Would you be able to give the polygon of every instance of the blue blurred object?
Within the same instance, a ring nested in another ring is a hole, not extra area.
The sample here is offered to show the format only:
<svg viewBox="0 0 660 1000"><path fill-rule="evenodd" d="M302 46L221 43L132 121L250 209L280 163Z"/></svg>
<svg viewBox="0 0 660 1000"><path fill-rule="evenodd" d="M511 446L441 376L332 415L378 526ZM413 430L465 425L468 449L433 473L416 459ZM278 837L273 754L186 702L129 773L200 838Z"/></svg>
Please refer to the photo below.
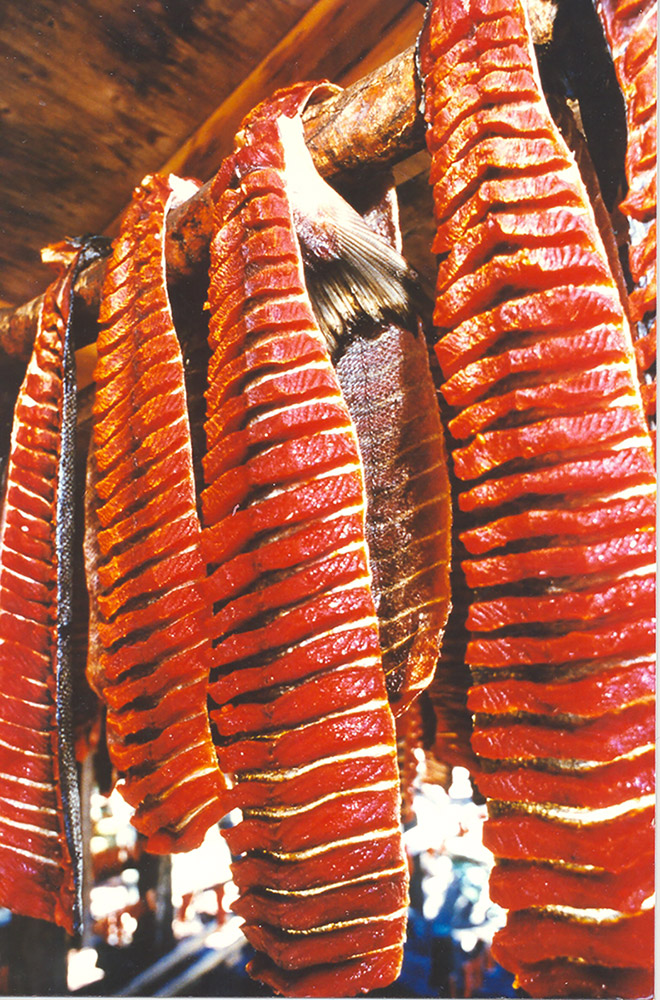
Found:
<svg viewBox="0 0 660 1000"><path fill-rule="evenodd" d="M408 933L401 976L390 988L372 994L393 997L424 997L502 998L524 997L525 993L513 988L513 977L492 960L490 946L494 933L504 922L504 911L492 903L488 894L488 879L493 857L483 848L482 829L486 814L485 807L473 802L467 772L457 767L448 793L438 786L420 785L416 792L414 806L417 820L404 831L411 867L411 885Z"/></svg>

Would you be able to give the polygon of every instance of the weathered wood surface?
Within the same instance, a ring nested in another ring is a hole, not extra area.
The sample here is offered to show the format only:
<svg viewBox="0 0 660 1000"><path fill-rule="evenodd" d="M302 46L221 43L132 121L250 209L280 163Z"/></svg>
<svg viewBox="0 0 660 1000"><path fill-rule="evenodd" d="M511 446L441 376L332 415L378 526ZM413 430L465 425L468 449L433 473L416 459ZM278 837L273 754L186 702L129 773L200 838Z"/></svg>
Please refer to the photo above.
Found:
<svg viewBox="0 0 660 1000"><path fill-rule="evenodd" d="M264 89L251 91L250 98L261 99L274 87L307 76L340 79L387 36L398 33L399 19L412 10L421 19L422 8L416 0L243 0L238 4L229 0L89 0L85 3L63 4L57 0L26 3L21 0L4 0L0 7L0 97L2 197L0 201L0 304L19 304L40 292L50 280L39 258L40 247L69 235L106 231L128 200L131 188L147 173L159 169L231 93L243 93L242 82L251 79ZM211 163L207 174L194 174L206 180L218 165ZM401 40L398 51L409 43Z"/></svg>
<svg viewBox="0 0 660 1000"><path fill-rule="evenodd" d="M417 109L418 96L414 67L414 53L411 47L339 95L308 109L304 119L306 139L318 169L326 177L339 177L379 163L387 167L423 146L423 132ZM166 253L170 279L174 284L180 278L189 276L207 251L211 226L208 183L183 206L171 213L168 222ZM0 311L0 356L25 359L29 357L40 297L19 308ZM87 308L88 323L84 324L79 346L86 341L85 330L93 338L93 317L97 312L105 265L101 260L87 269L76 283L76 296Z"/></svg>

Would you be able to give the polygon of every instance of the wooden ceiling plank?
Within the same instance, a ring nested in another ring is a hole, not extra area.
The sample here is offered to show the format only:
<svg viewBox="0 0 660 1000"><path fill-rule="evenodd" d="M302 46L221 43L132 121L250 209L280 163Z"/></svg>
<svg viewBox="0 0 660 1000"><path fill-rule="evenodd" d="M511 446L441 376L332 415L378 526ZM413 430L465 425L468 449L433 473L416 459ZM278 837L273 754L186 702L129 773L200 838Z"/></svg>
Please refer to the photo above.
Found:
<svg viewBox="0 0 660 1000"><path fill-rule="evenodd" d="M421 29L424 15L424 9L421 3L417 0L398 17L389 31L380 38L376 42L362 59L337 77L337 83L344 87L348 87L373 72L411 46L415 45Z"/></svg>
<svg viewBox="0 0 660 1000"><path fill-rule="evenodd" d="M84 3L63 4L56 0L27 3L22 0L4 0L0 7L0 120L3 138L0 154L3 197L0 206L0 296L16 303L36 293L49 279L38 254L41 247L64 236L87 232L102 232L122 208L133 185L160 165L238 84L299 19L314 0L245 0L238 5L229 0L188 0L177 4L153 0L88 0Z"/></svg>
<svg viewBox="0 0 660 1000"><path fill-rule="evenodd" d="M417 0L363 0L358 5L351 0L317 0L312 8L193 136L164 167L175 172L210 176L231 147L233 135L244 114L281 84L315 75L312 68L326 67L326 76L342 78L329 69L334 64L351 65L350 52L354 51L353 65L362 67L392 44L387 31L400 38L399 30L416 34ZM318 170L327 177L355 176L376 164L389 167L424 147L423 128L418 111L418 86L414 66L413 46L329 100L307 108L304 118L306 140ZM181 208L170 215L166 248L168 270L174 282L181 276L190 274L207 249L210 229L210 207L207 184ZM40 296L15 309L0 309L0 358L26 360L30 353ZM75 291L80 301L95 315L105 266L101 260L81 275ZM381 25L385 17L385 35L370 54L367 40L374 36L364 26L377 8ZM417 174L426 168L414 161L412 170L402 170L399 180L417 181ZM327 45L330 32L335 40L348 32L347 44ZM533 5L551 0L531 0ZM357 32L358 46L352 49Z"/></svg>

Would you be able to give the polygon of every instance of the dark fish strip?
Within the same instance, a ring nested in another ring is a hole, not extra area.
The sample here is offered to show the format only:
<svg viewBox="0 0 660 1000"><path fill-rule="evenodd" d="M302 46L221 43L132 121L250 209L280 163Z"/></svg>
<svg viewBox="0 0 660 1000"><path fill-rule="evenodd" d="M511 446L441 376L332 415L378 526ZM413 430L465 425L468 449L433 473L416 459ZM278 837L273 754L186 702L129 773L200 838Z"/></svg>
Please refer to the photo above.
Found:
<svg viewBox="0 0 660 1000"><path fill-rule="evenodd" d="M395 714L402 713L433 677L450 605L449 592L450 534L451 519L448 477L442 429L422 331L410 331L393 324L349 344L336 364L340 386L356 427L365 474L368 503L367 535L388 692Z"/></svg>

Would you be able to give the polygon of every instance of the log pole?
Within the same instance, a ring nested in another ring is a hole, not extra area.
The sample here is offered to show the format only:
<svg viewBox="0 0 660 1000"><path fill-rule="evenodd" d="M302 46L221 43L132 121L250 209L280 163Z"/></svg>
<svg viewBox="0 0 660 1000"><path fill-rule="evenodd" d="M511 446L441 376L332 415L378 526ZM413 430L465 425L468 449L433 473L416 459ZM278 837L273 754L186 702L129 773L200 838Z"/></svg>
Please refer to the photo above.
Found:
<svg viewBox="0 0 660 1000"><path fill-rule="evenodd" d="M326 101L308 107L303 117L306 141L318 170L326 178L340 181L377 166L388 167L424 146L423 124L418 113L418 87L414 65L414 47L411 47L375 71ZM207 255L212 227L212 209L209 181L186 202L170 212L167 222L165 253L169 280L172 284L191 275ZM23 305L0 310L0 361L27 361L32 348L42 295ZM91 320L97 316L106 263L99 259L82 272L75 286L76 301ZM94 322L81 323L78 349L94 338Z"/></svg>

